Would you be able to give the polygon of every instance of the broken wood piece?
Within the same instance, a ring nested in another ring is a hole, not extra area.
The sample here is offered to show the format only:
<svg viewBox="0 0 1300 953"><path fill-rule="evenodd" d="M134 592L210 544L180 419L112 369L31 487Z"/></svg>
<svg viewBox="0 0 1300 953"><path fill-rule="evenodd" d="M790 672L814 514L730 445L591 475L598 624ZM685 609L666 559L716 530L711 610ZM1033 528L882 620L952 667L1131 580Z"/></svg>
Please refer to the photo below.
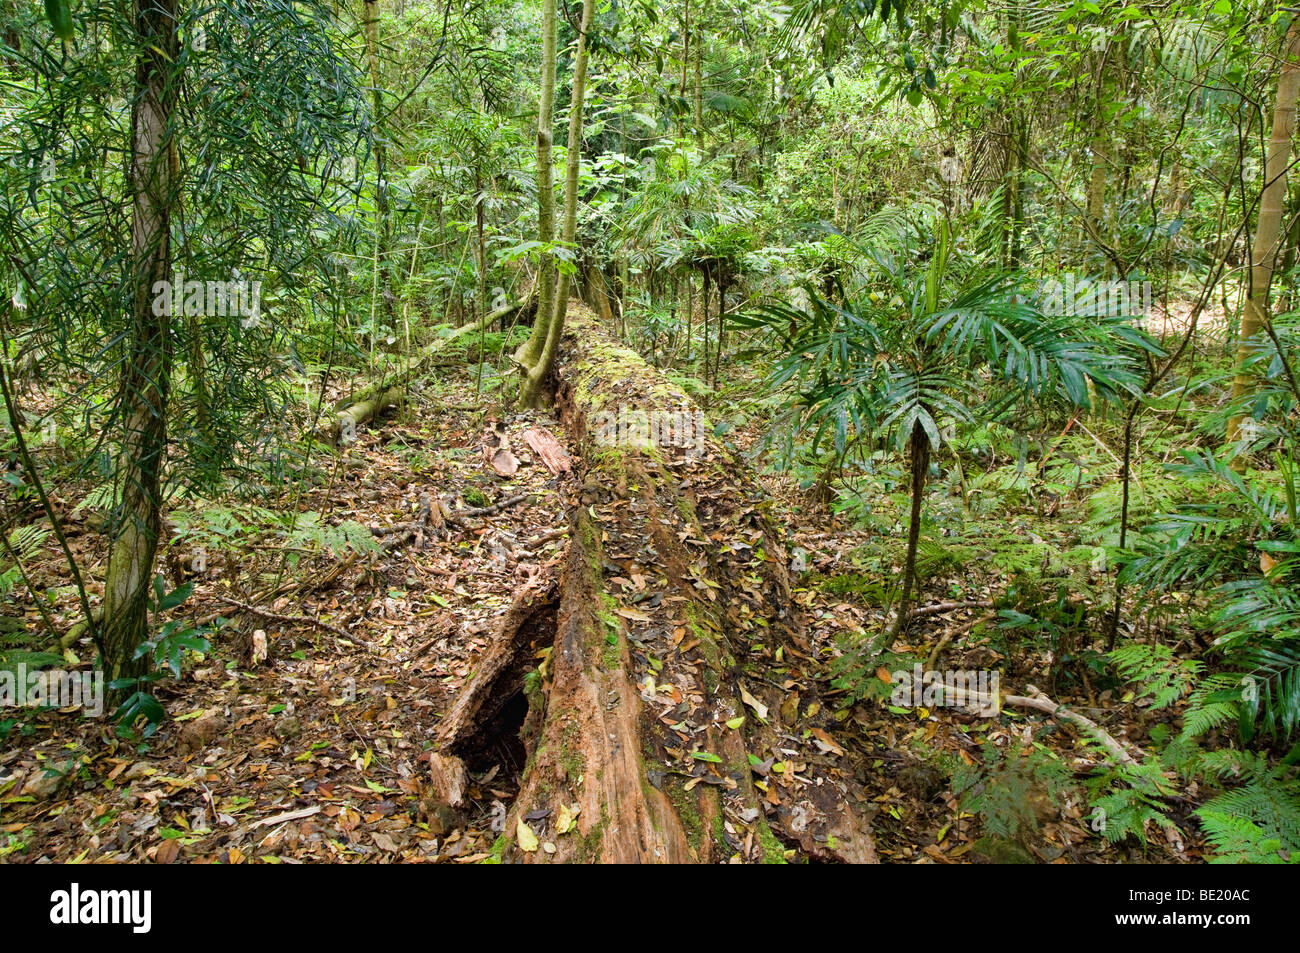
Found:
<svg viewBox="0 0 1300 953"><path fill-rule="evenodd" d="M432 752L429 757L429 763L432 791L437 802L452 807L461 807L464 803L464 795L469 783L464 764L459 758Z"/></svg>
<svg viewBox="0 0 1300 953"><path fill-rule="evenodd" d="M553 475L558 475L572 472L573 467L571 458L562 445L546 430L540 427L533 427L522 432L523 439Z"/></svg>

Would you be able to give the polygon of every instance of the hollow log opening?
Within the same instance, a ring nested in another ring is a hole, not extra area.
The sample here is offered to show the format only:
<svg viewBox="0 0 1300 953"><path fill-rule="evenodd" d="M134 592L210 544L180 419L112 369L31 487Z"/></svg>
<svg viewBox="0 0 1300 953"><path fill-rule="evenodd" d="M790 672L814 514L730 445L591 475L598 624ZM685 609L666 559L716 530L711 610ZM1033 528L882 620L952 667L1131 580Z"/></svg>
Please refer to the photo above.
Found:
<svg viewBox="0 0 1300 953"><path fill-rule="evenodd" d="M526 765L542 712L531 708L539 696L529 677L536 679L539 660L555 641L557 601L554 584L548 581L538 586L525 587L503 616L473 676L439 727L439 749L446 755L458 759L468 771L479 774L498 766L498 777L516 784Z"/></svg>

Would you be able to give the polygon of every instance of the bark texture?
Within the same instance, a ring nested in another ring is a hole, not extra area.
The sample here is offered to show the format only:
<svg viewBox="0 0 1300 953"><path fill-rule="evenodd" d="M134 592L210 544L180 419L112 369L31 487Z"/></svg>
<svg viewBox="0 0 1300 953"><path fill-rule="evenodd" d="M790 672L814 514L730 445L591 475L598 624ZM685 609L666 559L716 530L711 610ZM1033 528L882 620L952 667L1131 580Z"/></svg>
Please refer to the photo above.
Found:
<svg viewBox="0 0 1300 953"><path fill-rule="evenodd" d="M1291 142L1296 126L1297 99L1300 94L1300 18L1292 22L1287 35L1280 70L1271 134L1266 153L1264 183L1251 256L1250 293L1245 302L1237 351L1237 372L1234 380L1232 396L1234 403L1242 400L1254 390L1254 378L1248 366L1259 345L1259 337L1269 321L1269 292L1275 265L1282 243L1282 216L1287 190L1286 172L1291 152ZM1244 415L1238 412L1229 420L1226 437L1231 447L1239 440ZM1239 453L1234 459L1234 469L1244 470L1245 460Z"/></svg>
<svg viewBox="0 0 1300 953"><path fill-rule="evenodd" d="M172 117L179 93L177 16L177 0L134 0L137 53L129 183L132 216L130 249L134 288L128 351L124 362L119 396L123 438L116 475L121 504L113 527L105 590L103 641L106 667L112 679L141 674L147 662L133 658L135 648L148 637L148 601L161 522L160 476L166 456L167 407L172 366L171 315L153 313L154 283L171 280L170 220L180 179L169 158Z"/></svg>

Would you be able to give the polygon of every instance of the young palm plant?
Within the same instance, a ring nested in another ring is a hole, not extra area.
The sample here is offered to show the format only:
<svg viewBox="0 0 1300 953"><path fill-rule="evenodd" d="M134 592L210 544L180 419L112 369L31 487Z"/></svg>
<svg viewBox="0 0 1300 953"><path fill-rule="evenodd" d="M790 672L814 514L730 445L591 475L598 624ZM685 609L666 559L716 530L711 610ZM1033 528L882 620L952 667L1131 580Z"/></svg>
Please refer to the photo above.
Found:
<svg viewBox="0 0 1300 953"><path fill-rule="evenodd" d="M856 244L865 270L863 289L837 306L807 286L809 306L802 310L779 304L764 305L736 320L741 326L765 330L777 338L781 355L773 367L772 383L795 388L798 427L811 432L814 449L830 436L840 458L857 442L886 438L909 455L910 508L906 557L895 632L906 624L914 585L923 501L931 455L941 445L941 422L962 425L1005 418L1026 403L1061 401L1083 408L1090 406L1089 379L1096 397L1107 400L1136 382L1115 335L1137 340L1141 335L1124 321L1044 315L1024 290L1019 275L978 266L958 267L952 256L955 243L948 218L939 212L901 213L887 209L866 226L867 246Z"/></svg>

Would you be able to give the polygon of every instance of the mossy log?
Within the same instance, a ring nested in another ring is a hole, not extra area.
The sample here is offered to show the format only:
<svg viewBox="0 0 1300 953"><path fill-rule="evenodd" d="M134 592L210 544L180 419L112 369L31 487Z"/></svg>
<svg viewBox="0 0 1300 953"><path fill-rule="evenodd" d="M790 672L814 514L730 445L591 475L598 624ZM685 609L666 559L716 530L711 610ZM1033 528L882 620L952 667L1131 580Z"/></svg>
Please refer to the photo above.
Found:
<svg viewBox="0 0 1300 953"><path fill-rule="evenodd" d="M820 720L830 713L815 697L815 684L791 666L812 663L785 569L787 558L756 484L743 465L711 439L687 396L671 388L638 357L605 339L588 310L574 303L561 369L558 405L581 450L582 481L571 515L571 540L560 581L554 645L540 672L540 688L529 697L527 756L519 793L494 852L500 860L532 862L779 862L804 858L873 863L876 859L863 807L865 798ZM630 408L685 416L692 439L640 447L610 442L609 422Z"/></svg>

